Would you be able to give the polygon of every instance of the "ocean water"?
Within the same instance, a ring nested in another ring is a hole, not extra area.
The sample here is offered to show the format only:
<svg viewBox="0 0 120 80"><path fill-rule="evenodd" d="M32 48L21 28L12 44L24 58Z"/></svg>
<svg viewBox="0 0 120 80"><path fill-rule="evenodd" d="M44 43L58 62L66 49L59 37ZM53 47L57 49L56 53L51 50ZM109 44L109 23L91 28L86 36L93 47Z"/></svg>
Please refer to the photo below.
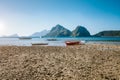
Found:
<svg viewBox="0 0 120 80"><path fill-rule="evenodd" d="M32 46L32 43L48 43L48 46L66 46L65 43L65 41L74 41L72 40L77 41L83 41L87 44L111 44L120 45L120 37L86 37L72 38L68 37L70 38L64 38L60 37L62 38L38 38L26 39L22 40L18 38L0 38L0 46L7 46L5 45L13 46L11 45L20 46ZM56 39L56 41L49 41L46 39Z"/></svg>

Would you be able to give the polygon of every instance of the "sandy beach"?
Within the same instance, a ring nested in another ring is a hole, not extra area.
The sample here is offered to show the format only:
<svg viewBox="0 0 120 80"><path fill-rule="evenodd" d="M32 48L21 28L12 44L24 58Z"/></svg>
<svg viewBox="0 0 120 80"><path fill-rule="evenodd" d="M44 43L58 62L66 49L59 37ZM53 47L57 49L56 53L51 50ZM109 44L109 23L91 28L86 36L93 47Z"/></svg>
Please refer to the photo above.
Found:
<svg viewBox="0 0 120 80"><path fill-rule="evenodd" d="M113 45L95 44L89 44L85 45L73 46L64 47L60 47L38 46L33 46L29 47L21 46L1 46L0 49L0 80L120 80L120 46L118 45Z"/></svg>

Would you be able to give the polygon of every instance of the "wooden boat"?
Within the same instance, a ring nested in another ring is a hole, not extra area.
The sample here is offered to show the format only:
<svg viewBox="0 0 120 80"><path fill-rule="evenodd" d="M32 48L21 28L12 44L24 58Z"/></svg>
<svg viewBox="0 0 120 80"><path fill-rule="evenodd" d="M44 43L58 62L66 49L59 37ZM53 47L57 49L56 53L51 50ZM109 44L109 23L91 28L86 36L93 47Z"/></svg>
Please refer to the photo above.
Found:
<svg viewBox="0 0 120 80"><path fill-rule="evenodd" d="M66 45L85 45L85 41L66 41L66 43L65 41Z"/></svg>
<svg viewBox="0 0 120 80"><path fill-rule="evenodd" d="M65 41L66 45L79 45L80 43L80 41L66 41L66 43Z"/></svg>
<svg viewBox="0 0 120 80"><path fill-rule="evenodd" d="M32 39L31 37L19 37L20 40Z"/></svg>
<svg viewBox="0 0 120 80"><path fill-rule="evenodd" d="M32 43L32 45L48 45L48 43Z"/></svg>

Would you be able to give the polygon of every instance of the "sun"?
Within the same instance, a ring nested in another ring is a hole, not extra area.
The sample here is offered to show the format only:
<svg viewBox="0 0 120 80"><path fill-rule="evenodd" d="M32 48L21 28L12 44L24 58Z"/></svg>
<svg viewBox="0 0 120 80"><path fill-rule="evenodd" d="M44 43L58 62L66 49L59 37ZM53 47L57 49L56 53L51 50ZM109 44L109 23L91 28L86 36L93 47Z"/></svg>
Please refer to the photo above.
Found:
<svg viewBox="0 0 120 80"><path fill-rule="evenodd" d="M4 35L5 31L5 24L2 22L0 22L0 35Z"/></svg>

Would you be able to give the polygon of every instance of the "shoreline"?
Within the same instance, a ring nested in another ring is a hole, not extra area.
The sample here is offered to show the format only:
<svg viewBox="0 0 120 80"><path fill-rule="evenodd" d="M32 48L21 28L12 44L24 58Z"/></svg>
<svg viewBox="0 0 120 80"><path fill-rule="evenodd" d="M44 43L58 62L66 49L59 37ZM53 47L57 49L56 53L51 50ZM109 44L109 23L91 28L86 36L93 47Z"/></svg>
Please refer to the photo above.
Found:
<svg viewBox="0 0 120 80"><path fill-rule="evenodd" d="M83 45L71 46L64 47L56 46L58 47L52 46L0 46L0 79L7 79L11 80L15 79L22 80L38 80L45 79L49 80L53 79L53 80L57 79L70 80L103 80L107 79L112 80L119 80L120 78L120 47L119 45L115 45L95 44L85 44L87 45Z"/></svg>

